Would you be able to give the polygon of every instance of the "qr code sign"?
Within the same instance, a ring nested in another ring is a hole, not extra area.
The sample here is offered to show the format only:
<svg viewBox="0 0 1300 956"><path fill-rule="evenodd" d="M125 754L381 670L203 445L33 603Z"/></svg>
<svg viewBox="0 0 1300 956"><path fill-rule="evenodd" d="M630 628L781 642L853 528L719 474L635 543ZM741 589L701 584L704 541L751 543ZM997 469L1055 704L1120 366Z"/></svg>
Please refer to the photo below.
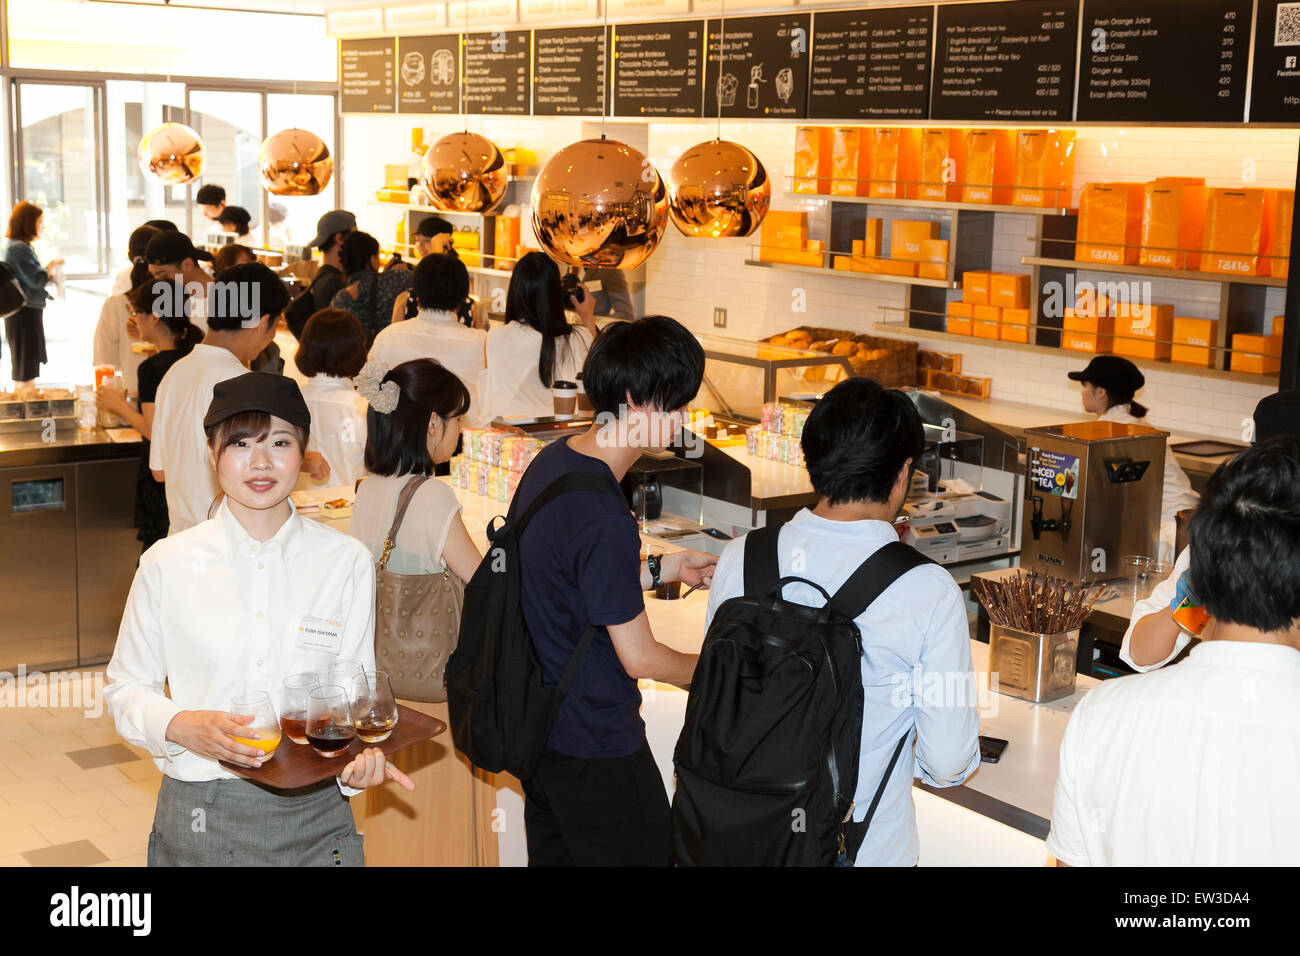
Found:
<svg viewBox="0 0 1300 956"><path fill-rule="evenodd" d="M1295 46L1300 45L1300 3L1282 3L1278 5L1276 17L1274 46Z"/></svg>

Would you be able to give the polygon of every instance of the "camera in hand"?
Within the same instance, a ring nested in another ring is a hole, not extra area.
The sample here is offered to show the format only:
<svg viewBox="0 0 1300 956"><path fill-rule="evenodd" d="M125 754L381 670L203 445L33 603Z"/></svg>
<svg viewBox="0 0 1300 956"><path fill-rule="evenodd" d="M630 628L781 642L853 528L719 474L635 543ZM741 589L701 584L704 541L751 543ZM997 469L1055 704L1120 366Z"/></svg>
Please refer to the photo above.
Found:
<svg viewBox="0 0 1300 956"><path fill-rule="evenodd" d="M566 273L562 278L562 287L567 295L572 296L574 300L579 303L585 301L586 295L586 291L581 286L576 276L572 273Z"/></svg>

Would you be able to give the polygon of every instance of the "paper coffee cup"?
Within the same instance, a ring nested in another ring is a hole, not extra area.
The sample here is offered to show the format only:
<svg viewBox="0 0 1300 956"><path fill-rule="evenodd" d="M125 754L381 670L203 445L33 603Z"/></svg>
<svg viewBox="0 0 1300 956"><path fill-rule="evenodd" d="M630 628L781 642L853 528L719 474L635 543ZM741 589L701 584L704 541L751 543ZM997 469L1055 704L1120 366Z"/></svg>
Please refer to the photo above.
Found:
<svg viewBox="0 0 1300 956"><path fill-rule="evenodd" d="M573 419L577 402L578 392L578 387L575 382L555 381L552 388L554 418L561 420Z"/></svg>

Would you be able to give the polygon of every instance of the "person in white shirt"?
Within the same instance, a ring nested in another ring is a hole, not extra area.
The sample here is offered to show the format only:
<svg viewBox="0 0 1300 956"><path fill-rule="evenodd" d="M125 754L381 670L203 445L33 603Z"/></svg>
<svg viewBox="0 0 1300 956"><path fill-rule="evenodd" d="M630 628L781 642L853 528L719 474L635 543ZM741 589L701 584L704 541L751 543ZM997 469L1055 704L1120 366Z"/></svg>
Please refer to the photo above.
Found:
<svg viewBox="0 0 1300 956"><path fill-rule="evenodd" d="M1123 638L1119 657L1138 672L1145 672L1164 666L1179 655L1191 641L1191 635L1179 627L1172 617L1173 611L1188 593L1189 549L1185 547L1178 555L1170 575L1156 586L1148 598L1135 604L1128 629ZM1253 443L1258 444L1280 435L1289 435L1300 441L1300 390L1283 390L1265 397L1257 404L1250 422ZM1201 634L1203 639L1212 639L1215 623L1211 619Z"/></svg>
<svg viewBox="0 0 1300 956"><path fill-rule="evenodd" d="M480 378L485 368L485 331L465 327L459 322L456 311L468 295L469 277L464 265L455 257L434 253L421 260L414 270L412 292L419 304L419 312L415 318L389 325L379 332L370 349L369 360L391 367L416 358L434 358L460 379L470 393L471 403L465 415L466 425L484 426L490 419L479 395Z"/></svg>
<svg viewBox="0 0 1300 956"><path fill-rule="evenodd" d="M248 373L218 384L204 419L211 462L226 497L216 517L158 543L143 555L127 601L115 651L106 671L105 704L124 740L147 750L164 776L148 846L148 865L364 865L363 846L340 788L350 795L393 778L410 790L412 781L387 763L380 748L369 748L349 762L334 781L290 791L271 790L239 778L217 761L258 769L291 741L257 747L248 742L280 739L279 706L284 678L301 673L326 674L333 661L353 657L373 673L374 579L370 553L347 535L299 516L289 499L310 427L310 416L295 383L278 375ZM273 726L230 712L235 695L262 690L271 696ZM193 826L195 808L203 808L203 827Z"/></svg>
<svg viewBox="0 0 1300 956"><path fill-rule="evenodd" d="M581 371L589 348L597 333L594 320L595 298L589 294L565 296L557 266L545 253L531 252L520 258L512 272L506 300L505 324L489 330L486 341L486 371L481 392L488 420L501 416L543 417L553 414L552 385L554 381L574 381ZM566 298L582 320L582 326L571 326L566 319Z"/></svg>
<svg viewBox="0 0 1300 956"><path fill-rule="evenodd" d="M1135 393L1145 385L1145 378L1135 364L1118 356L1102 355L1094 357L1082 371L1068 373L1068 378L1083 383L1082 399L1084 411L1098 415L1099 420L1125 424L1152 425L1145 420L1148 410L1134 399ZM1171 449L1167 445L1164 460L1158 560L1168 566L1175 558L1176 515L1178 511L1195 507L1199 499Z"/></svg>
<svg viewBox="0 0 1300 956"><path fill-rule="evenodd" d="M918 862L919 840L911 789L914 776L938 788L959 785L979 767L977 700L965 606L959 587L943 568L929 563L908 571L884 591L855 621L863 639L862 676L865 698L854 822L862 822L901 737L908 735L907 743L889 778L874 817L855 858L856 865L912 866ZM815 507L801 510L779 531L779 574L808 578L833 595L865 560L887 543L899 540L892 522L900 512L924 443L923 425L914 406L900 391L883 389L873 379L857 378L838 383L809 414L801 440L811 482L819 498ZM709 593L708 622L722 603L744 593L744 540L730 542L719 559ZM807 585L789 584L784 591L786 599L820 608L826 599ZM951 699L925 689L923 683L962 687Z"/></svg>
<svg viewBox="0 0 1300 956"><path fill-rule="evenodd" d="M187 236L179 232L164 230L149 240L145 255L153 279L175 282L185 290L190 321L202 330L207 331L208 295L212 277L197 264L201 261L211 261L213 257L208 253L195 247Z"/></svg>
<svg viewBox="0 0 1300 956"><path fill-rule="evenodd" d="M131 325L131 307L126 294L149 279L151 275L145 256L148 243L160 230L146 225L133 230L128 243L128 252L132 263L114 283L113 290L102 306L93 341L93 365L110 365L122 373L127 395L135 395L138 391L137 370L145 355L134 351L131 344L141 338Z"/></svg>
<svg viewBox="0 0 1300 956"><path fill-rule="evenodd" d="M314 314L305 326L292 363L308 380L302 392L312 415L313 427L309 449L321 453L329 466L329 484L351 488L366 472L366 401L354 388L352 380L362 369L367 357L365 331L355 315L338 309L324 309ZM308 474L299 478L299 488L318 487Z"/></svg>
<svg viewBox="0 0 1300 956"><path fill-rule="evenodd" d="M163 377L156 397L149 465L156 481L165 482L171 535L191 527L207 519L219 492L208 458L202 422L216 384L245 373L247 364L272 340L275 321L288 299L283 284L268 267L255 263L228 269L221 295L215 296L209 331L199 345L172 366ZM318 452L304 455L304 468L317 479L328 478L328 467Z"/></svg>
<svg viewBox="0 0 1300 956"><path fill-rule="evenodd" d="M1062 741L1048 849L1062 865L1159 866L1300 865L1300 816L1295 813L1294 794L1300 790L1300 445L1290 436L1279 436L1245 451L1217 469L1189 526L1191 560L1190 587L1217 623L1213 639L1200 642L1182 663L1158 671L1109 680L1089 691L1073 712Z"/></svg>

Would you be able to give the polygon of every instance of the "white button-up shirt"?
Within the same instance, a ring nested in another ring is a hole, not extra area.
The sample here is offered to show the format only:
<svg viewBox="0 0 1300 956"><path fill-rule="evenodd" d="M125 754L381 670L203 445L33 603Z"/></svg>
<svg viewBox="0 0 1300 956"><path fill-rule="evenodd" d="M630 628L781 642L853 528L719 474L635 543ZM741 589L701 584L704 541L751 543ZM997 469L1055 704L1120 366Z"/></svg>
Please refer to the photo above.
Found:
<svg viewBox="0 0 1300 956"><path fill-rule="evenodd" d="M161 772L181 781L202 781L235 776L215 762L165 740L166 727L181 710L230 710L233 696L249 691L268 691L278 712L283 678L304 671L326 675L331 662L342 657L360 659L367 671L374 671L374 568L370 552L354 539L319 522L303 519L291 505L291 516L268 542L253 541L224 501L215 518L160 541L143 554L126 605L113 658L106 669L105 703L123 740L149 751ZM336 652L304 646L302 626L338 635Z"/></svg>
<svg viewBox="0 0 1300 956"><path fill-rule="evenodd" d="M301 390L311 416L308 450L319 452L326 460L330 468L330 476L322 483L315 483L305 473L299 477L298 488L345 486L352 487L357 479L365 475L364 457L367 439L366 400L355 389L349 379L318 374L311 378Z"/></svg>
<svg viewBox="0 0 1300 956"><path fill-rule="evenodd" d="M221 490L210 461L202 422L210 406L216 384L244 374L247 370L227 348L200 344L167 371L159 385L155 405L149 468L165 472L165 487L170 523L169 534L175 534L207 520L209 510Z"/></svg>
<svg viewBox="0 0 1300 956"><path fill-rule="evenodd" d="M540 417L553 415L552 388L543 384L537 371L542 340L541 334L522 320L489 329L486 341L487 367L481 394L489 420L498 416L517 416ZM573 381L582 368L591 345L591 334L582 326L574 326L568 335L556 338L553 377L557 381Z"/></svg>
<svg viewBox="0 0 1300 956"><path fill-rule="evenodd" d="M486 333L481 330L468 328L461 324L453 312L421 310L415 318L389 325L379 332L370 348L369 359L392 366L414 359L425 358L435 359L460 378L471 396L471 406L464 423L471 426L485 425L489 420L488 411L480 400L480 378L486 366L485 349Z"/></svg>
<svg viewBox="0 0 1300 956"><path fill-rule="evenodd" d="M1183 663L1154 672L1108 680L1088 692L1072 714L1062 742L1048 851L1069 865L1178 866L1294 865L1300 863L1300 814L1296 813L1295 794L1300 791L1300 653L1289 646L1231 641L1208 641L1195 646Z"/></svg>
<svg viewBox="0 0 1300 956"><path fill-rule="evenodd" d="M967 618L961 591L946 570L934 564L912 569L886 589L856 621L863 641L862 675L865 697L858 783L855 796L854 821L862 822L900 737L908 737L856 859L860 865L910 866L918 862L919 840L910 786L914 776L938 788L961 784L979 765L977 701ZM860 565L886 543L899 540L893 526L881 520L832 521L804 509L780 529L778 541L780 575L808 578L833 594ZM709 591L708 623L723 601L744 594L743 537L729 544L718 561ZM785 599L815 607L823 606L825 598L807 585L793 584L784 588ZM960 684L962 688L948 700L944 693Z"/></svg>

